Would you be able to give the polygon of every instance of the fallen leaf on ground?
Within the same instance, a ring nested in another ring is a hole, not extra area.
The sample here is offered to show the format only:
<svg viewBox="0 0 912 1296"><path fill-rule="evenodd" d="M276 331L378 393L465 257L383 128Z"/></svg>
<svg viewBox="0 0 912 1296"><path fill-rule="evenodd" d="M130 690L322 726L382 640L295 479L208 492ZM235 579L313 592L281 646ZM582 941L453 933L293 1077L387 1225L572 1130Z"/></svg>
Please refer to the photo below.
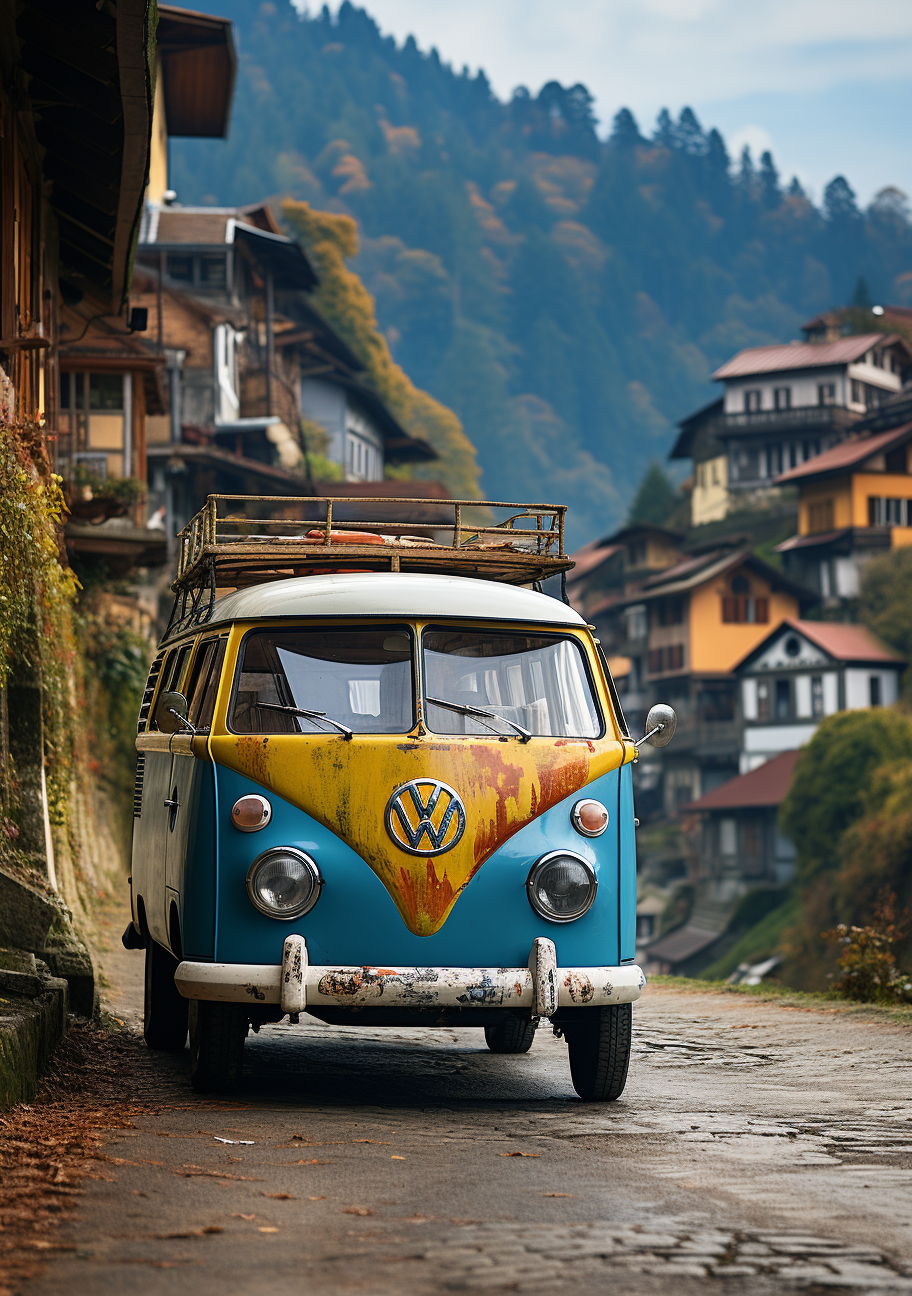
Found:
<svg viewBox="0 0 912 1296"><path fill-rule="evenodd" d="M240 1175L225 1171L207 1170L192 1168L186 1169L175 1169L174 1173L184 1177L210 1177L223 1180L232 1180L252 1182L263 1182L260 1178Z"/></svg>
<svg viewBox="0 0 912 1296"><path fill-rule="evenodd" d="M320 1196L309 1196L307 1200L313 1201L326 1200L325 1195Z"/></svg>
<svg viewBox="0 0 912 1296"><path fill-rule="evenodd" d="M519 1151L513 1151L509 1152L497 1154L502 1157L525 1157L536 1158L541 1157L542 1154L536 1154Z"/></svg>
<svg viewBox="0 0 912 1296"><path fill-rule="evenodd" d="M264 1233L274 1234L279 1232L279 1228L272 1226L260 1226L258 1229L259 1232Z"/></svg>
<svg viewBox="0 0 912 1296"><path fill-rule="evenodd" d="M292 1194L284 1192L268 1193L263 1191L262 1195L265 1197L278 1200L297 1200L297 1198Z"/></svg>
<svg viewBox="0 0 912 1296"><path fill-rule="evenodd" d="M328 1160L312 1159L307 1160L301 1160L291 1163L276 1163L279 1164L304 1165L325 1165L332 1164L332 1161Z"/></svg>
<svg viewBox="0 0 912 1296"><path fill-rule="evenodd" d="M256 1214L251 1214L233 1213L231 1217L234 1218L238 1218L242 1219L246 1221L251 1221L256 1218Z"/></svg>
<svg viewBox="0 0 912 1296"><path fill-rule="evenodd" d="M396 1154L392 1155L390 1159L404 1160L406 1159L404 1156L394 1155Z"/></svg>
<svg viewBox="0 0 912 1296"><path fill-rule="evenodd" d="M575 1194L565 1193L552 1192L543 1194L543 1196L551 1198L573 1198Z"/></svg>
<svg viewBox="0 0 912 1296"><path fill-rule="evenodd" d="M361 1216L372 1216L375 1212L371 1209L363 1207L350 1207L348 1208L343 1208L342 1214L344 1213Z"/></svg>

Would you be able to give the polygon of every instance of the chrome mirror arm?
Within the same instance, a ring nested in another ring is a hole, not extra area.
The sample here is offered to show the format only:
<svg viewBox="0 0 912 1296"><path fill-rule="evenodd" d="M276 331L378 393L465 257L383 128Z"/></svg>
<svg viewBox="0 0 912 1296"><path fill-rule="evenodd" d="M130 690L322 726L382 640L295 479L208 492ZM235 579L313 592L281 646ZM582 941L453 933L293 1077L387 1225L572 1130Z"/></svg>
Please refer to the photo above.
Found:
<svg viewBox="0 0 912 1296"><path fill-rule="evenodd" d="M198 735L199 731L190 721L183 716L175 708L169 707L167 709L168 713L176 717L179 723L184 727L184 731L189 733L193 736Z"/></svg>
<svg viewBox="0 0 912 1296"><path fill-rule="evenodd" d="M665 726L664 723L659 723L640 738L634 742L634 747L638 749L657 733L664 730Z"/></svg>

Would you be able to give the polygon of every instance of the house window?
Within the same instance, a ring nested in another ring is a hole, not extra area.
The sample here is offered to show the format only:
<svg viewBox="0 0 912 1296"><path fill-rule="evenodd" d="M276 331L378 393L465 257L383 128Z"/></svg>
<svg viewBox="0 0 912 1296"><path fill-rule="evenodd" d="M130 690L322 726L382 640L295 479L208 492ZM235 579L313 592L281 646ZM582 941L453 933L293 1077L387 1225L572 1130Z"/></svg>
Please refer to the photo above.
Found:
<svg viewBox="0 0 912 1296"><path fill-rule="evenodd" d="M814 675L811 679L811 705L812 717L819 718L823 716L824 712L824 705L823 682L822 676L818 675Z"/></svg>
<svg viewBox="0 0 912 1296"><path fill-rule="evenodd" d="M786 679L775 680L775 717L777 721L789 720L791 711L791 694L790 681Z"/></svg>
<svg viewBox="0 0 912 1296"><path fill-rule="evenodd" d="M169 254L167 258L167 273L169 278L175 282L192 283L193 279L193 257L185 254Z"/></svg>
<svg viewBox="0 0 912 1296"><path fill-rule="evenodd" d="M224 256L202 256L200 260L200 285L209 288L223 288L226 284L226 260Z"/></svg>
<svg viewBox="0 0 912 1296"><path fill-rule="evenodd" d="M718 831L719 835L719 855L732 857L737 854L737 824L735 818L724 818L719 821Z"/></svg>
<svg viewBox="0 0 912 1296"><path fill-rule="evenodd" d="M655 928L655 915L649 914L638 914L636 917L636 936L637 940L645 940L649 939L653 936Z"/></svg>
<svg viewBox="0 0 912 1296"><path fill-rule="evenodd" d="M878 707L882 705L881 679L879 675L871 675L869 678L869 702L871 707Z"/></svg>
<svg viewBox="0 0 912 1296"><path fill-rule="evenodd" d="M853 403L863 405L865 401L864 385L859 379L851 379L851 398Z"/></svg>
<svg viewBox="0 0 912 1296"><path fill-rule="evenodd" d="M656 674L684 669L684 649L683 644L676 644L649 650L649 674Z"/></svg>
<svg viewBox="0 0 912 1296"><path fill-rule="evenodd" d="M742 576L735 576L731 583L731 595L723 596L722 603L722 619L724 623L732 624L741 623L767 623L769 618L769 606L767 597L751 597L748 592L750 588L748 580Z"/></svg>
<svg viewBox="0 0 912 1296"><path fill-rule="evenodd" d="M818 384L818 404L821 406L830 406L836 404L836 385L832 382Z"/></svg>
<svg viewBox="0 0 912 1296"><path fill-rule="evenodd" d="M89 406L92 411L123 411L124 405L124 385L123 374L91 374L89 380Z"/></svg>
<svg viewBox="0 0 912 1296"><path fill-rule="evenodd" d="M712 484L714 486L720 485L718 460L713 460L711 464Z"/></svg>
<svg viewBox="0 0 912 1296"><path fill-rule="evenodd" d="M758 682L757 699L757 717L759 722L764 723L768 723L770 718L770 693L769 684L766 680Z"/></svg>
<svg viewBox="0 0 912 1296"><path fill-rule="evenodd" d="M762 836L760 823L754 819L750 819L742 823L742 850L745 856L755 859L762 854Z"/></svg>
<svg viewBox="0 0 912 1296"><path fill-rule="evenodd" d="M684 607L682 598L661 599L658 608L658 625L663 626L682 624L684 619Z"/></svg>
<svg viewBox="0 0 912 1296"><path fill-rule="evenodd" d="M762 396L761 390L757 389L753 389L744 391L744 411L748 413L758 412L761 410Z"/></svg>
<svg viewBox="0 0 912 1296"><path fill-rule="evenodd" d="M886 497L868 497L868 512L869 526L912 526L912 500Z"/></svg>
<svg viewBox="0 0 912 1296"><path fill-rule="evenodd" d="M774 390L774 401L776 410L787 410L791 408L791 387L779 387Z"/></svg>
<svg viewBox="0 0 912 1296"><path fill-rule="evenodd" d="M809 534L816 534L831 531L834 527L834 503L832 497L819 501L811 502L808 507L808 518Z"/></svg>

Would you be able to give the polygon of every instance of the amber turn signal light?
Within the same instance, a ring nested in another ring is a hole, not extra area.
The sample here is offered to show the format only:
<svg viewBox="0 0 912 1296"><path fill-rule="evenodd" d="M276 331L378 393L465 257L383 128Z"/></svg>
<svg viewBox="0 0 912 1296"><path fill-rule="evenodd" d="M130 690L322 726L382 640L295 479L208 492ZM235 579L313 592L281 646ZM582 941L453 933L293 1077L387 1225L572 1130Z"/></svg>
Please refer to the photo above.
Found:
<svg viewBox="0 0 912 1296"><path fill-rule="evenodd" d="M607 829L609 822L609 814L607 809L600 801L593 799L584 799L575 803L571 811L571 820L574 827L581 835L592 838L600 836Z"/></svg>
<svg viewBox="0 0 912 1296"><path fill-rule="evenodd" d="M272 808L270 803L265 797L255 794L251 794L242 797L237 800L231 810L231 821L236 828L244 832L254 832L263 828L270 822L272 815Z"/></svg>

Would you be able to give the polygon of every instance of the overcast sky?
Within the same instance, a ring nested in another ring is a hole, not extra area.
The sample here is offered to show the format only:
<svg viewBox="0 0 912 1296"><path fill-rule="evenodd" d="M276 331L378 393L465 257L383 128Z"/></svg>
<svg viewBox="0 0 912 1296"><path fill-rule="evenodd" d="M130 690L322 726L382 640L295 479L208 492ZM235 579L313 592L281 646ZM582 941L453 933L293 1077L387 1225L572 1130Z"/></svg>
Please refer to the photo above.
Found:
<svg viewBox="0 0 912 1296"><path fill-rule="evenodd" d="M588 85L605 128L620 105L631 107L644 131L652 128L658 108L692 106L705 126L719 126L733 155L748 141L756 153L770 146L786 179L796 172L816 199L834 174L844 173L864 203L880 188L891 183L912 194L912 150L908 147L912 114L912 0L354 0L366 7L384 30L401 40L413 33L422 48L437 47L442 57L458 67L484 68L498 94L506 98L519 83L536 92L548 79Z"/></svg>

